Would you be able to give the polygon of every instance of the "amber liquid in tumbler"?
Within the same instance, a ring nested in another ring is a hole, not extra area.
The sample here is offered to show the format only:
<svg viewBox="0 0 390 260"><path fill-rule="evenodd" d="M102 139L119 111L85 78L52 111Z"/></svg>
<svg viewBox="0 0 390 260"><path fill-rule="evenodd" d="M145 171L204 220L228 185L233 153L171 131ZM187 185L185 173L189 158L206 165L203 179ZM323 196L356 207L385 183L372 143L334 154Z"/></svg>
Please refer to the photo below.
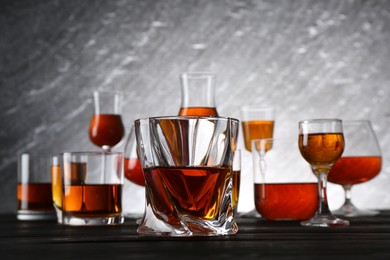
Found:
<svg viewBox="0 0 390 260"><path fill-rule="evenodd" d="M83 185L65 185L64 189L63 208L64 214L69 214L76 215L79 217L113 216L118 216L122 212L121 205L121 200L122 184L85 184Z"/></svg>
<svg viewBox="0 0 390 260"><path fill-rule="evenodd" d="M18 183L17 188L18 210L44 211L54 211L53 203L52 198L52 187L51 183L28 183L26 184Z"/></svg>
<svg viewBox="0 0 390 260"><path fill-rule="evenodd" d="M255 198L255 205L256 209L265 219L272 220L305 220L311 218L315 213L318 208L318 202L319 204L317 183L268 183L266 184L255 184L254 188Z"/></svg>
<svg viewBox="0 0 390 260"><path fill-rule="evenodd" d="M61 173L61 169L59 165L56 165L51 167L52 187L52 197L54 205L59 209L63 208L62 207L62 186Z"/></svg>
<svg viewBox="0 0 390 260"><path fill-rule="evenodd" d="M148 186L147 185L149 199L154 200L155 211L163 212L168 217L170 224L177 224L175 210L178 210L181 214L204 220L213 220L219 213L222 197L228 185L231 173L231 169L227 167L157 167L153 168L145 169L144 173ZM176 209L172 208L175 204Z"/></svg>
<svg viewBox="0 0 390 260"><path fill-rule="evenodd" d="M124 174L127 179L132 182L136 184L141 186L145 186L145 181L140 160L137 158L125 158L124 161Z"/></svg>
<svg viewBox="0 0 390 260"><path fill-rule="evenodd" d="M341 157L333 166L328 175L328 181L336 184L345 185L352 185L368 181L378 175L381 169L382 161L381 156L349 156L347 157Z"/></svg>
<svg viewBox="0 0 390 260"><path fill-rule="evenodd" d="M307 162L311 164L316 174L324 171L328 171L331 165L335 163L341 156L343 152L344 148L344 138L342 133L315 133L311 134L299 134L299 148L302 155Z"/></svg>
<svg viewBox="0 0 390 260"><path fill-rule="evenodd" d="M204 116L217 117L218 115L217 111L215 107L181 107L179 112L179 116Z"/></svg>
<svg viewBox="0 0 390 260"><path fill-rule="evenodd" d="M251 151L251 141L255 139L260 139L271 138L273 137L274 121L243 121L242 124L244 138L245 142L245 146L246 150ZM271 149L271 147L267 147L267 150Z"/></svg>
<svg viewBox="0 0 390 260"><path fill-rule="evenodd" d="M100 147L107 146L112 147L119 143L122 139L124 135L124 128L121 117L120 115L112 114L94 114L91 120L89 131L89 136L91 141L96 145Z"/></svg>
<svg viewBox="0 0 390 260"><path fill-rule="evenodd" d="M239 197L240 185L240 171L233 171L232 174L232 206L234 209L237 208L238 204Z"/></svg>

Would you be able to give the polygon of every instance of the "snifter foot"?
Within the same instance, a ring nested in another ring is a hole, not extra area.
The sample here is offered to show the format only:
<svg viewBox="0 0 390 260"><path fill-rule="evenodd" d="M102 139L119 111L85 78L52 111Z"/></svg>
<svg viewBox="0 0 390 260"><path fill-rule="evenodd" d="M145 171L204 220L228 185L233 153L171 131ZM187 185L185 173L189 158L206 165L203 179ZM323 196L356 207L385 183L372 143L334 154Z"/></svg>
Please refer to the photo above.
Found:
<svg viewBox="0 0 390 260"><path fill-rule="evenodd" d="M351 203L347 203L337 210L332 212L335 215L350 217L368 216L372 216L380 214L379 213L379 211L375 210L363 210L359 209Z"/></svg>
<svg viewBox="0 0 390 260"><path fill-rule="evenodd" d="M325 214L327 215L316 215L310 219L305 221L302 221L301 224L302 226L317 227L344 227L349 226L349 222L348 220L344 220L330 214Z"/></svg>

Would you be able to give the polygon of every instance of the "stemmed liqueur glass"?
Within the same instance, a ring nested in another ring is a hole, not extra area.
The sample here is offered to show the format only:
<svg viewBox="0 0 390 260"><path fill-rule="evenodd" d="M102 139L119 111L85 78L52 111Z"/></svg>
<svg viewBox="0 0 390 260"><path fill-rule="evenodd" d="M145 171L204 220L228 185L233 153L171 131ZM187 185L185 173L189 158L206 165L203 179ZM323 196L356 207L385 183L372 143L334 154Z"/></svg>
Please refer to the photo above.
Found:
<svg viewBox="0 0 390 260"><path fill-rule="evenodd" d="M344 134L346 141L345 149L341 158L337 161L329 172L328 181L337 184L342 185L345 191L345 202L341 208L332 213L336 215L343 215L348 217L365 216L370 216L379 214L379 211L373 210L366 210L358 209L352 202L352 194L351 190L353 185L366 182L377 176L380 172L382 163L381 151L374 131L369 120L352 120L350 121L343 121Z"/></svg>
<svg viewBox="0 0 390 260"><path fill-rule="evenodd" d="M94 97L94 113L91 119L89 129L89 137L92 142L97 146L102 148L106 152L110 152L112 148L116 145L121 141L123 137L125 132L121 116L121 93L117 91L94 91L93 95Z"/></svg>
<svg viewBox="0 0 390 260"><path fill-rule="evenodd" d="M341 227L349 225L349 221L341 219L333 215L329 209L327 198L327 176L334 163L341 157L344 149L344 141L342 121L338 119L315 119L311 120L299 121L299 149L303 157L311 166L314 173L318 179L319 203L318 211L316 213L311 219L301 222L301 225L306 226L329 227Z"/></svg>
<svg viewBox="0 0 390 260"><path fill-rule="evenodd" d="M242 127L245 146L245 150L251 153L252 149L251 142L256 139L262 139L273 138L274 127L275 123L275 109L272 107L245 106L244 106L240 109L241 117L241 125ZM247 212L242 214L241 217L253 217L258 216L258 213L253 205L253 209Z"/></svg>

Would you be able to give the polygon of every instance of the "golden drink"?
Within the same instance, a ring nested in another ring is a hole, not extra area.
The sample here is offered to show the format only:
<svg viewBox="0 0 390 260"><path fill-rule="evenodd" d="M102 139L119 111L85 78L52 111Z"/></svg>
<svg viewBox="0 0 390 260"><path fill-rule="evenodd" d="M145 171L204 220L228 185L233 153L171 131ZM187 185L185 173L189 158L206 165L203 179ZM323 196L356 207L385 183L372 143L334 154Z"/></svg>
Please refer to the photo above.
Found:
<svg viewBox="0 0 390 260"><path fill-rule="evenodd" d="M299 148L302 155L305 159L308 162L312 165L315 173L317 174L325 169L326 173L332 165L338 160L343 152L344 148L344 139L342 133L314 133L312 134L299 134Z"/></svg>
<svg viewBox="0 0 390 260"><path fill-rule="evenodd" d="M260 121L248 121L242 122L243 133L245 142L245 146L246 150L251 151L251 141L255 139L260 139L271 138L273 137L274 121L262 121L258 120Z"/></svg>

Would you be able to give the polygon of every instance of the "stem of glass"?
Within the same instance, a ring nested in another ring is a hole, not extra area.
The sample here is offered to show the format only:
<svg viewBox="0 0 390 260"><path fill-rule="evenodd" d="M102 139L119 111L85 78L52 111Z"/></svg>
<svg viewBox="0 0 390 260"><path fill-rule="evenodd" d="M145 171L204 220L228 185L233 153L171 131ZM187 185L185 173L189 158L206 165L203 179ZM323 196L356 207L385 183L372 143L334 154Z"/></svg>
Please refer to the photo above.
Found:
<svg viewBox="0 0 390 260"><path fill-rule="evenodd" d="M329 209L327 199L327 172L321 172L317 175L318 177L318 185L319 199L320 201L318 211L318 215L324 215L331 214L331 212Z"/></svg>
<svg viewBox="0 0 390 260"><path fill-rule="evenodd" d="M111 147L106 145L103 145L102 148L104 152L111 152Z"/></svg>
<svg viewBox="0 0 390 260"><path fill-rule="evenodd" d="M345 203L343 204L348 204L348 205L352 204L351 201L352 193L351 191L352 185L345 185L343 186L345 193Z"/></svg>
<svg viewBox="0 0 390 260"><path fill-rule="evenodd" d="M343 188L345 192L345 201L341 209L344 211L344 214L351 214L355 211L357 211L355 207L352 203L351 198L352 200L352 195L351 188L352 190L352 185L343 185Z"/></svg>

